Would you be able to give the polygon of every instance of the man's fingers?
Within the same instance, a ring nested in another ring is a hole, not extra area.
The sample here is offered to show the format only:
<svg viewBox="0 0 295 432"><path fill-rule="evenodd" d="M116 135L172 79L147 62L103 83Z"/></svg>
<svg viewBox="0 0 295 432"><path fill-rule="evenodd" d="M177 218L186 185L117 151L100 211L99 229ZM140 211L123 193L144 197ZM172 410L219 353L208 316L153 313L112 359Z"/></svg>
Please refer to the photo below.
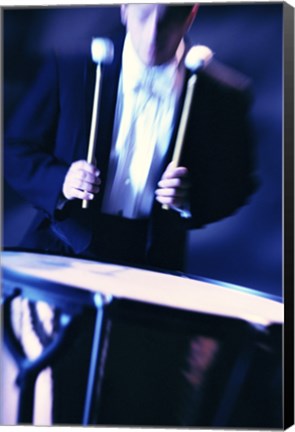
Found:
<svg viewBox="0 0 295 432"><path fill-rule="evenodd" d="M101 180L99 177L95 177L88 173L79 171L77 172L69 172L67 176L66 181L73 184L74 186L82 189L88 184L98 186L101 184Z"/></svg>
<svg viewBox="0 0 295 432"><path fill-rule="evenodd" d="M72 187L70 192L73 200L75 198L83 200L93 200L94 198L94 194L88 192L73 188Z"/></svg>
<svg viewBox="0 0 295 432"><path fill-rule="evenodd" d="M70 200L75 199L90 200L94 199L95 194L98 193L99 189L97 191L90 188L88 190L77 188L72 185L67 185L64 189L64 194L66 198Z"/></svg>
<svg viewBox="0 0 295 432"><path fill-rule="evenodd" d="M175 167L174 163L170 163L164 173L161 180L175 178L183 178L188 176L188 169L185 167Z"/></svg>
<svg viewBox="0 0 295 432"><path fill-rule="evenodd" d="M88 172L91 174L99 176L99 171L96 167L95 165L91 164L84 160L79 160L77 161L72 163L71 168L69 169L78 170L76 171L80 170Z"/></svg>
<svg viewBox="0 0 295 432"><path fill-rule="evenodd" d="M72 164L68 172L67 176L70 178L75 178L84 181L92 183L100 184L100 181L99 177L100 173L98 169L97 169L93 166L86 163L87 162L83 163L85 161L79 161L79 163L76 163Z"/></svg>
<svg viewBox="0 0 295 432"><path fill-rule="evenodd" d="M100 172L95 166L90 164L83 160L80 160L73 163L70 167L64 181L63 188L63 193L66 198L70 200L75 198L82 199L90 200L94 198L94 194L98 193L100 189L101 179L99 178Z"/></svg>
<svg viewBox="0 0 295 432"><path fill-rule="evenodd" d="M183 199L173 197L157 196L156 195L156 199L160 204L165 205L167 205L180 208L183 207L184 203Z"/></svg>
<svg viewBox="0 0 295 432"><path fill-rule="evenodd" d="M69 183L70 186L75 189L84 190L85 192L98 193L99 191L99 185L84 181L74 178Z"/></svg>
<svg viewBox="0 0 295 432"><path fill-rule="evenodd" d="M185 167L176 167L172 161L168 166L161 179L158 183L158 187L155 192L155 197L157 201L161 204L180 208L184 206L188 201L189 197L189 190L191 186L188 175L188 169Z"/></svg>
<svg viewBox="0 0 295 432"><path fill-rule="evenodd" d="M171 188L167 188L163 189L157 189L155 192L157 197L174 198L178 199L179 198L184 199L182 198L187 198L188 195L186 190L182 190Z"/></svg>
<svg viewBox="0 0 295 432"><path fill-rule="evenodd" d="M190 187L190 182L187 180L179 178L165 178L167 179L163 179L158 182L158 187L161 188L170 188L189 189Z"/></svg>
<svg viewBox="0 0 295 432"><path fill-rule="evenodd" d="M155 190L155 197L158 202L163 205L166 204L170 206L181 207L188 201L188 189L162 188Z"/></svg>

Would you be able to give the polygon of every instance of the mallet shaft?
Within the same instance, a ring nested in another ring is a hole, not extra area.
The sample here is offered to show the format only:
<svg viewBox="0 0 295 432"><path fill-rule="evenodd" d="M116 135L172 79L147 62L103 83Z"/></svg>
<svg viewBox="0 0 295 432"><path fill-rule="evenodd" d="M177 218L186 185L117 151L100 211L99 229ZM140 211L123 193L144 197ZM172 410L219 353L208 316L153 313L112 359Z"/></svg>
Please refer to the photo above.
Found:
<svg viewBox="0 0 295 432"><path fill-rule="evenodd" d="M193 74L189 79L187 83L186 94L180 121L174 150L172 160L175 164L175 166L178 166L180 161L184 140L188 121L190 112L193 95L195 87L197 80L197 74ZM170 209L168 204L163 204L162 209L166 210Z"/></svg>
<svg viewBox="0 0 295 432"><path fill-rule="evenodd" d="M88 147L87 162L91 164L94 162L95 153L96 145L97 123L99 108L100 83L101 79L101 64L98 62L96 70L96 77L93 104L90 135ZM83 200L82 205L83 209L89 208L88 207L89 200Z"/></svg>
<svg viewBox="0 0 295 432"><path fill-rule="evenodd" d="M176 142L172 159L176 166L179 164L182 150L186 131L192 101L195 85L197 81L197 75L195 74L188 79L186 94L182 113L178 132Z"/></svg>

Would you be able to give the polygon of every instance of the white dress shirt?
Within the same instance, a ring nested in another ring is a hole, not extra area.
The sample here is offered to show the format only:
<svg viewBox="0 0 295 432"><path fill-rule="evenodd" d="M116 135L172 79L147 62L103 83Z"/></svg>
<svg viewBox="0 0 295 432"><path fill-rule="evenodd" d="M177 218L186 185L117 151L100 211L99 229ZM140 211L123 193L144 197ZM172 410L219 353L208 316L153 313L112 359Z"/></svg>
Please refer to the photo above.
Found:
<svg viewBox="0 0 295 432"><path fill-rule="evenodd" d="M175 120L176 111L184 80L184 66L182 60L185 49L182 40L174 58L164 65L147 67L140 60L135 52L129 35L127 34L124 45L122 57L122 66L119 83L111 152L102 210L104 213L123 216L131 219L148 217L152 207L160 169L164 158L168 150Z"/></svg>

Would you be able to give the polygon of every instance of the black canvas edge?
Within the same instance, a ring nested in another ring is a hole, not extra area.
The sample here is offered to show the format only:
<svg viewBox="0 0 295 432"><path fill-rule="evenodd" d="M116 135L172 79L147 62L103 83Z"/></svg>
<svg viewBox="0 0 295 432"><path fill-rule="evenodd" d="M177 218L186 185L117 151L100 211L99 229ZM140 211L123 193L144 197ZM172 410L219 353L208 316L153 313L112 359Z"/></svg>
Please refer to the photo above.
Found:
<svg viewBox="0 0 295 432"><path fill-rule="evenodd" d="M283 48L284 64L283 62L284 92L283 141L284 173L283 183L284 193L283 233L284 245L283 255L284 259L283 271L284 271L284 339L283 353L284 351L283 376L284 390L283 394L284 410L284 428L290 428L294 423L294 7L284 2L283 7Z"/></svg>

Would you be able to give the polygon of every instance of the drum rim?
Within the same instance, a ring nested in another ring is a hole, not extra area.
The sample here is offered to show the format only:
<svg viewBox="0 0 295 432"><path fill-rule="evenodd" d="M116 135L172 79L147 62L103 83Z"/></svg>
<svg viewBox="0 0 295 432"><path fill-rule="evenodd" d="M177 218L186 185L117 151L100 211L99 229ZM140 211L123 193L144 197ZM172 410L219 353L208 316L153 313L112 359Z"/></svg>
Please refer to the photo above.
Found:
<svg viewBox="0 0 295 432"><path fill-rule="evenodd" d="M179 271L171 271L164 269L163 270L149 266L129 265L114 261L109 261L97 260L87 257L78 257L74 255L66 254L59 254L54 252L35 249L30 249L19 247L4 247L0 255L12 252L24 253L33 255L34 254L48 256L52 256L69 259L74 259L98 263L126 267L124 268L136 269L174 276L182 278L187 278L190 280L194 280L211 284L232 290L238 292L243 293L270 300L283 304L284 302L283 296L276 295L237 284L212 278Z"/></svg>

